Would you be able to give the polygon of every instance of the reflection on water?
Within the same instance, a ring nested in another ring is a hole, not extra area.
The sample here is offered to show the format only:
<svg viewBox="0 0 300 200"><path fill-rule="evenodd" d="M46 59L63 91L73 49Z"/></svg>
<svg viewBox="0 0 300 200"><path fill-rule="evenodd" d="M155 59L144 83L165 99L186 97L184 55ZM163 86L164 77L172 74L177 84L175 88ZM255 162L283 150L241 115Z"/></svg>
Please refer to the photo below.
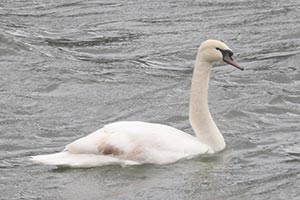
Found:
<svg viewBox="0 0 300 200"><path fill-rule="evenodd" d="M4 1L0 3L0 96L0 171L1 199L164 199L300 199L299 171L300 71L299 11L300 4L297 0L281 1L234 0L202 1L159 1L155 2L139 1L113 1L106 3L99 1ZM31 164L27 159L32 155L60 151L64 145L111 122L121 120L140 120L167 124L192 133L188 120L188 105L191 74L197 48L201 42L209 37L224 40L234 50L236 57L246 69L244 73L227 66L218 66L213 70L210 85L210 101L211 111L227 142L227 150L219 154L163 166L148 165L124 168L115 166L90 169L55 169Z"/></svg>

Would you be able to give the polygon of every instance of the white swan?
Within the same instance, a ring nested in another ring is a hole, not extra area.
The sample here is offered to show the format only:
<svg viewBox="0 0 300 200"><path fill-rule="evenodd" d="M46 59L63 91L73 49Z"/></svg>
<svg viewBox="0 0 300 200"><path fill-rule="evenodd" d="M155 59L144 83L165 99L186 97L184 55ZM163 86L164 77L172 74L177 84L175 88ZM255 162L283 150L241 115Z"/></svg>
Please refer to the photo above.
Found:
<svg viewBox="0 0 300 200"><path fill-rule="evenodd" d="M118 122L106 125L102 128L94 132L67 145L64 151L54 154L33 156L32 160L37 163L49 165L77 167L90 167L115 164L124 165L137 165L145 163L161 164L172 163L184 158L191 158L201 154L211 154L223 150L225 147L224 139L212 118L208 106L208 87L210 72L215 62L225 62L243 70L243 69L232 57L233 53L225 43L215 40L207 40L201 44L199 48L194 69L192 81L190 103L190 111L189 115L190 123L197 137L192 136L184 132L169 126L159 124L140 122Z"/></svg>

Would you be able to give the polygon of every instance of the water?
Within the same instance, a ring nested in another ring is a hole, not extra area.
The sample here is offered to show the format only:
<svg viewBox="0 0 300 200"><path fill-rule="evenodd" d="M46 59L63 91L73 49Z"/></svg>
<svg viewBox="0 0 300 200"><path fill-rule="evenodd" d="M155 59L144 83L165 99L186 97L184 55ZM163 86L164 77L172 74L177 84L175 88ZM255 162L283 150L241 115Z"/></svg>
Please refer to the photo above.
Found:
<svg viewBox="0 0 300 200"><path fill-rule="evenodd" d="M300 3L296 0L261 1L257 0L179 1L130 1L114 0L109 2L95 1L21 1L6 1L0 3L0 149L0 199L189 199L300 199L299 165L300 157L300 70L299 66L300 56ZM70 169L60 170L50 167L35 165L28 161L31 155L61 151L66 144L99 128L108 123L120 120L138 120L163 123L192 133L188 120L188 105L192 70L197 48L202 41L209 38L223 39L234 51L236 58L247 69L243 72L229 66L218 66L213 70L210 85L210 107L215 120L227 143L227 148L224 152L208 157L203 157L162 166L149 165L123 168L117 166L88 169Z"/></svg>

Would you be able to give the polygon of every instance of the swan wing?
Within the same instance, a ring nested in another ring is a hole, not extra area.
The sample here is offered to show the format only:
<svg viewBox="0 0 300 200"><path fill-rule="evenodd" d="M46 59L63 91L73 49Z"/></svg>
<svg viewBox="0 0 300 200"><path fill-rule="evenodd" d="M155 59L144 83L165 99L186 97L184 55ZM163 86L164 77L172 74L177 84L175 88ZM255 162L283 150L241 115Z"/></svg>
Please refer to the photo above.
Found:
<svg viewBox="0 0 300 200"><path fill-rule="evenodd" d="M176 158L178 159L199 154L211 153L211 149L206 145L202 143L196 138L184 132L169 126L159 124L140 122L117 122L108 125L85 137L79 139L68 145L66 148L70 153L79 154L98 154L118 157L123 159L134 160L139 162L156 163L163 163Z"/></svg>
<svg viewBox="0 0 300 200"><path fill-rule="evenodd" d="M211 149L206 145L202 143L196 138L184 132L169 126L159 124L140 122L117 122L115 123L109 124L98 130L67 145L64 151L56 154L36 156L32 159L36 162L53 165L58 165L77 167L84 167L99 166L113 164L127 165L148 163L161 164L172 163L184 158L190 158L201 154L212 153Z"/></svg>

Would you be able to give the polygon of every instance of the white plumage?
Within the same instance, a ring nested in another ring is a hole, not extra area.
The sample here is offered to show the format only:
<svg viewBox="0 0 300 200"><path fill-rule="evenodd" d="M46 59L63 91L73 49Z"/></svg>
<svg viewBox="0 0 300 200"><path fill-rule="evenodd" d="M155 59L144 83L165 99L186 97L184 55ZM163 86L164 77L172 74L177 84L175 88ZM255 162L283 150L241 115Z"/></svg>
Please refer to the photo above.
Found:
<svg viewBox="0 0 300 200"><path fill-rule="evenodd" d="M192 136L184 132L169 126L158 124L135 121L131 122L118 122L109 124L94 132L67 145L64 151L55 154L32 156L34 162L48 165L78 167L91 167L116 164L124 166L127 165L138 165L146 163L163 164L175 162L181 159L191 158L203 154L208 154L223 150L226 146L222 135L219 131L212 118L209 111L207 101L207 94L210 71L214 62L221 62L222 60L236 67L242 69L232 58L231 50L222 42L214 40L206 40L199 48L193 75L190 104L190 122L194 130L197 137ZM226 52L230 54L228 60Z"/></svg>
<svg viewBox="0 0 300 200"><path fill-rule="evenodd" d="M102 165L120 164L121 165L137 165L145 163L149 163L164 164L176 161L183 158L192 157L199 154L212 153L212 151L207 145L203 144L195 137L169 126L157 124L141 122L118 122L109 124L85 137L79 139L67 145L65 150L62 152L54 154L37 156L33 157L33 161L50 165L80 167L90 167Z"/></svg>

